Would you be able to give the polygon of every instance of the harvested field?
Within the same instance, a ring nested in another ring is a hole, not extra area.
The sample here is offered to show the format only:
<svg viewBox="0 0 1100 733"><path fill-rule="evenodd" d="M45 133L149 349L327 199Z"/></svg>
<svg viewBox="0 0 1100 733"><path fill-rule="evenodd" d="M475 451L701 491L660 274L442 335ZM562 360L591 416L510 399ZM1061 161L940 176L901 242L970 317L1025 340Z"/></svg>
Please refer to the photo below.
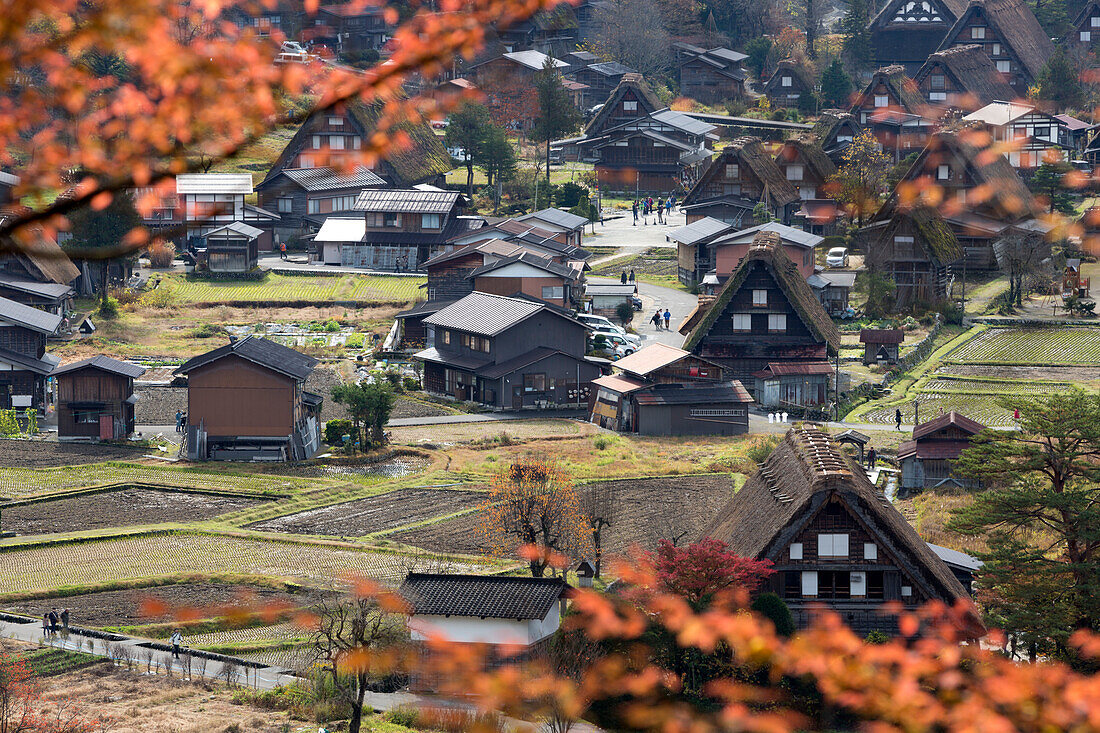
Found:
<svg viewBox="0 0 1100 733"><path fill-rule="evenodd" d="M472 508L484 498L478 492L437 489L402 489L368 498L293 514L249 525L249 529L304 534L357 537L395 528Z"/></svg>
<svg viewBox="0 0 1100 733"><path fill-rule="evenodd" d="M7 509L3 512L5 530L21 535L56 533L169 522L199 521L263 503L261 500L149 489L124 489L18 506Z"/></svg>
<svg viewBox="0 0 1100 733"><path fill-rule="evenodd" d="M432 464L430 458L417 455L400 455L378 461L359 463L337 463L322 465L311 464L289 469L296 476L337 479L355 477L397 479L422 471Z"/></svg>
<svg viewBox="0 0 1100 733"><path fill-rule="evenodd" d="M967 341L947 355L946 361L976 364L1049 365L1100 365L1100 328L1086 327L1051 327L1047 328L992 328Z"/></svg>
<svg viewBox="0 0 1100 733"><path fill-rule="evenodd" d="M68 586L194 573L215 574L250 574L297 581L322 588L350 577L364 577L395 585L409 571L423 566L428 559L343 546L194 534L182 532L106 539L75 544L33 545L0 553L0 593L46 590ZM448 568L441 572L476 572L481 566L475 563L433 561L433 567L442 564Z"/></svg>
<svg viewBox="0 0 1100 733"><path fill-rule="evenodd" d="M25 440L0 439L0 466L17 466L21 468L39 468L80 465L106 461L132 459L139 457L145 450L118 446L109 446Z"/></svg>
<svg viewBox="0 0 1100 733"><path fill-rule="evenodd" d="M496 441L526 440L556 436L572 436L596 433L596 427L590 423L563 419L523 419L521 420L493 421L410 426L392 426L388 428L394 444L415 445L420 443L449 444L459 444L477 442L489 443Z"/></svg>
<svg viewBox="0 0 1100 733"><path fill-rule="evenodd" d="M938 375L965 377L988 377L1024 381L1059 381L1080 384L1100 381L1100 371L1095 367L1058 367L1011 365L943 364L934 373Z"/></svg>
<svg viewBox="0 0 1100 733"><path fill-rule="evenodd" d="M173 273L164 275L162 287L169 286L180 303L185 305L189 303L244 305L256 303L287 304L305 303L318 304L341 302L372 303L409 303L423 297L420 287L425 281L421 277L346 275L306 275L290 276L270 273L262 281L212 281L192 279Z"/></svg>
<svg viewBox="0 0 1100 733"><path fill-rule="evenodd" d="M273 604L297 607L308 606L320 596L320 592L309 590L297 593L259 585L207 582L203 583L182 583L157 587L100 592L11 603L5 605L5 610L37 617L50 608L70 608L72 624L92 627L136 625L169 622L176 617L170 610L160 615L146 615L141 612L142 603L151 600L159 601L169 608L187 608L202 609L202 617L215 617L232 608L254 610L261 604Z"/></svg>
<svg viewBox="0 0 1100 733"><path fill-rule="evenodd" d="M659 539L676 539L682 543L695 541L717 512L734 494L731 475L719 475L687 476L611 481L580 487L583 507L585 492L597 491L611 503L613 519L611 526L604 529L603 544L608 554L623 554L636 545L646 550L653 549ZM480 513L475 513L390 535L391 539L432 551L471 553L487 553L491 548L481 541L476 530Z"/></svg>

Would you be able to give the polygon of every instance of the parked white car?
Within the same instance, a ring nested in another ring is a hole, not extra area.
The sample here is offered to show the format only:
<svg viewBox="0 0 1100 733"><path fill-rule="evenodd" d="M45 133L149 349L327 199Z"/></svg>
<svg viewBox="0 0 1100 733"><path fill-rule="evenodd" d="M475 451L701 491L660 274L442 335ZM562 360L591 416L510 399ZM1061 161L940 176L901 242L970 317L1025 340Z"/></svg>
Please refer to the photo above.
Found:
<svg viewBox="0 0 1100 733"><path fill-rule="evenodd" d="M593 338L597 335L602 335L609 338L621 339L622 341L636 349L641 346L641 338L636 335L627 333L620 331L613 331L603 328L596 328L592 333Z"/></svg>
<svg viewBox="0 0 1100 733"><path fill-rule="evenodd" d="M828 250L826 257L826 265L830 267L847 267L849 263L849 254L847 249L842 247L836 247Z"/></svg>
<svg viewBox="0 0 1100 733"><path fill-rule="evenodd" d="M626 331L622 327L615 324L605 317L592 314L581 313L576 315L577 320L594 329L609 331L622 335L626 335Z"/></svg>
<svg viewBox="0 0 1100 733"><path fill-rule="evenodd" d="M639 344L633 343L626 337L614 333L603 331L597 331L590 335L593 343L599 339L602 338L606 344L614 346L617 350L621 349L623 353L619 356L629 355L637 351Z"/></svg>

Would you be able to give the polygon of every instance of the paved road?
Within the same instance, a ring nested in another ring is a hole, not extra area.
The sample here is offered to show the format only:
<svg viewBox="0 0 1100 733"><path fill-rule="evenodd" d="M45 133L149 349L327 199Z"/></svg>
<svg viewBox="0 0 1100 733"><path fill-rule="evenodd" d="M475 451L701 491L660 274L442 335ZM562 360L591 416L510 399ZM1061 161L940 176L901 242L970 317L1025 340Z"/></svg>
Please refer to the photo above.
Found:
<svg viewBox="0 0 1100 733"><path fill-rule="evenodd" d="M633 326L643 340L642 346L657 342L680 348L686 338L676 330L678 325L697 305L697 296L680 290L644 282L638 282L639 295L644 306L636 316ZM671 330L656 330L648 320L658 307L663 311L667 308L671 315ZM615 278L589 277L588 282L611 284L618 282Z"/></svg>
<svg viewBox="0 0 1100 733"><path fill-rule="evenodd" d="M394 427L471 423L524 420L531 419L584 419L586 415L584 411L570 410L549 410L545 411L531 411L467 414L406 418L391 418L386 427Z"/></svg>
<svg viewBox="0 0 1100 733"><path fill-rule="evenodd" d="M624 216L613 219L608 219L602 224L596 224L595 235L591 234L591 229L586 229L583 242L584 247L601 247L636 248L640 250L656 247L672 248L676 246L666 240L666 235L670 232L686 223L686 215L675 209L671 216L666 218L664 224L657 223L656 216L640 217L636 225L629 210Z"/></svg>

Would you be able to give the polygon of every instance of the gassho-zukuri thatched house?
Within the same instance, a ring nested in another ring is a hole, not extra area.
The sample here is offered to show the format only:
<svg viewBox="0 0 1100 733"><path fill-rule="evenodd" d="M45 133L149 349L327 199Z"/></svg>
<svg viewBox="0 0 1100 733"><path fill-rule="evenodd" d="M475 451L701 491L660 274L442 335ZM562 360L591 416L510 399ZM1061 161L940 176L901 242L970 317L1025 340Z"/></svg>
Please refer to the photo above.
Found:
<svg viewBox="0 0 1100 733"><path fill-rule="evenodd" d="M773 561L775 573L764 588L783 596L799 628L809 625L815 608L823 606L836 614L859 635L874 631L897 633L897 619L885 606L892 601L909 611L933 600L953 605L970 597L953 572L873 484L853 460L840 451L829 435L815 428L792 428L776 449L715 518L703 535L726 542L740 556ZM977 638L985 631L975 612L963 635Z"/></svg>

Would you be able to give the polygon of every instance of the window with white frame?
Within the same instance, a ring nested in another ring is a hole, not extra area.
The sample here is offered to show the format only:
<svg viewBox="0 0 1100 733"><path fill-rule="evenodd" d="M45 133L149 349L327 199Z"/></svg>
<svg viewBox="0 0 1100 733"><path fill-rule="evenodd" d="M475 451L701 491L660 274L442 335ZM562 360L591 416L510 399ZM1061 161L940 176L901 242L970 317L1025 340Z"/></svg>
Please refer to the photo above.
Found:
<svg viewBox="0 0 1100 733"><path fill-rule="evenodd" d="M937 180L949 180L951 176L951 169L949 165L945 164L942 164L937 167Z"/></svg>
<svg viewBox="0 0 1100 733"><path fill-rule="evenodd" d="M929 76L930 89L934 91L943 91L946 87L946 79L944 74L933 74Z"/></svg>
<svg viewBox="0 0 1100 733"><path fill-rule="evenodd" d="M352 148L357 150L361 149L362 143L362 137L357 135L352 137Z"/></svg>
<svg viewBox="0 0 1100 733"><path fill-rule="evenodd" d="M786 168L786 178L790 181L799 181L803 180L804 170L803 166L798 164L793 165L788 165Z"/></svg>
<svg viewBox="0 0 1100 733"><path fill-rule="evenodd" d="M866 574L862 571L854 571L850 573L849 581L850 589L850 595L854 597L857 596L862 597L866 597Z"/></svg>
<svg viewBox="0 0 1100 733"><path fill-rule="evenodd" d="M789 556L791 560L799 559L803 559L803 545L801 542L792 543L789 547Z"/></svg>
<svg viewBox="0 0 1100 733"><path fill-rule="evenodd" d="M822 558L826 557L839 558L848 557L849 553L849 535L845 533L823 533L818 535L818 557Z"/></svg>
<svg viewBox="0 0 1100 733"><path fill-rule="evenodd" d="M322 144L321 135L312 135L312 148L316 150L322 148Z"/></svg>
<svg viewBox="0 0 1100 733"><path fill-rule="evenodd" d="M781 87L791 87L793 82L792 76L785 76L787 75L781 77Z"/></svg>
<svg viewBox="0 0 1100 733"><path fill-rule="evenodd" d="M1007 60L1003 60L1001 61L997 61L996 64L997 71L1001 73L1007 73L1011 72L1011 62Z"/></svg>
<svg viewBox="0 0 1100 733"><path fill-rule="evenodd" d="M327 121L328 125L334 127L342 127L344 123L343 117L339 116L328 116Z"/></svg>
<svg viewBox="0 0 1100 733"><path fill-rule="evenodd" d="M280 197L277 201L277 208L276 206L277 213L291 213L293 209L293 199L289 197Z"/></svg>
<svg viewBox="0 0 1100 733"><path fill-rule="evenodd" d="M766 306L768 301L766 289L753 289L752 294L752 302L754 306Z"/></svg>
<svg viewBox="0 0 1100 733"><path fill-rule="evenodd" d="M901 596L907 598L912 596L912 587L908 585L902 585L901 588Z"/></svg>
<svg viewBox="0 0 1100 733"><path fill-rule="evenodd" d="M312 156L304 155L299 156L299 167L308 169L314 167L314 162Z"/></svg>
<svg viewBox="0 0 1100 733"><path fill-rule="evenodd" d="M1090 27L1095 28L1100 28L1100 16L1092 16L1090 19Z"/></svg>
<svg viewBox="0 0 1100 733"><path fill-rule="evenodd" d="M441 218L440 214L422 214L422 218L421 225L422 229L441 229Z"/></svg>
<svg viewBox="0 0 1100 733"><path fill-rule="evenodd" d="M874 95L874 106L877 108L883 108L889 106L889 99L888 95Z"/></svg>
<svg viewBox="0 0 1100 733"><path fill-rule="evenodd" d="M330 149L335 150L345 150L345 140L344 136L340 136L329 136L328 140Z"/></svg>
<svg viewBox="0 0 1100 733"><path fill-rule="evenodd" d="M914 236L896 235L894 239L895 244L914 244Z"/></svg>
<svg viewBox="0 0 1100 733"><path fill-rule="evenodd" d="M1080 31L1079 38L1081 42L1091 42L1091 31Z"/></svg>
<svg viewBox="0 0 1100 733"><path fill-rule="evenodd" d="M785 332L786 328L786 314L768 314L768 330L771 332Z"/></svg>
<svg viewBox="0 0 1100 733"><path fill-rule="evenodd" d="M979 27L971 27L971 39L976 40L984 40L986 37L986 28L978 26Z"/></svg>
<svg viewBox="0 0 1100 733"><path fill-rule="evenodd" d="M876 543L864 543L863 548L864 560L878 560L878 549Z"/></svg>
<svg viewBox="0 0 1100 733"><path fill-rule="evenodd" d="M751 331L751 314L745 313L736 313L732 315L733 331L746 332Z"/></svg>
<svg viewBox="0 0 1100 733"><path fill-rule="evenodd" d="M804 571L801 575L801 590L803 596L817 597L818 592L818 579L816 571Z"/></svg>
<svg viewBox="0 0 1100 733"><path fill-rule="evenodd" d="M543 300L562 300L564 297L564 286L542 286L541 291Z"/></svg>
<svg viewBox="0 0 1100 733"><path fill-rule="evenodd" d="M725 167L725 178L730 179L734 179L739 178L739 163L727 163Z"/></svg>
<svg viewBox="0 0 1100 733"><path fill-rule="evenodd" d="M991 56L997 56L1001 55L1002 47L1000 43L994 43L991 47Z"/></svg>
<svg viewBox="0 0 1100 733"><path fill-rule="evenodd" d="M935 102L936 101L946 101L947 97L946 92L929 92L929 101Z"/></svg>
<svg viewBox="0 0 1100 733"><path fill-rule="evenodd" d="M638 101L623 101L623 110L630 112L637 111L638 107Z"/></svg>

